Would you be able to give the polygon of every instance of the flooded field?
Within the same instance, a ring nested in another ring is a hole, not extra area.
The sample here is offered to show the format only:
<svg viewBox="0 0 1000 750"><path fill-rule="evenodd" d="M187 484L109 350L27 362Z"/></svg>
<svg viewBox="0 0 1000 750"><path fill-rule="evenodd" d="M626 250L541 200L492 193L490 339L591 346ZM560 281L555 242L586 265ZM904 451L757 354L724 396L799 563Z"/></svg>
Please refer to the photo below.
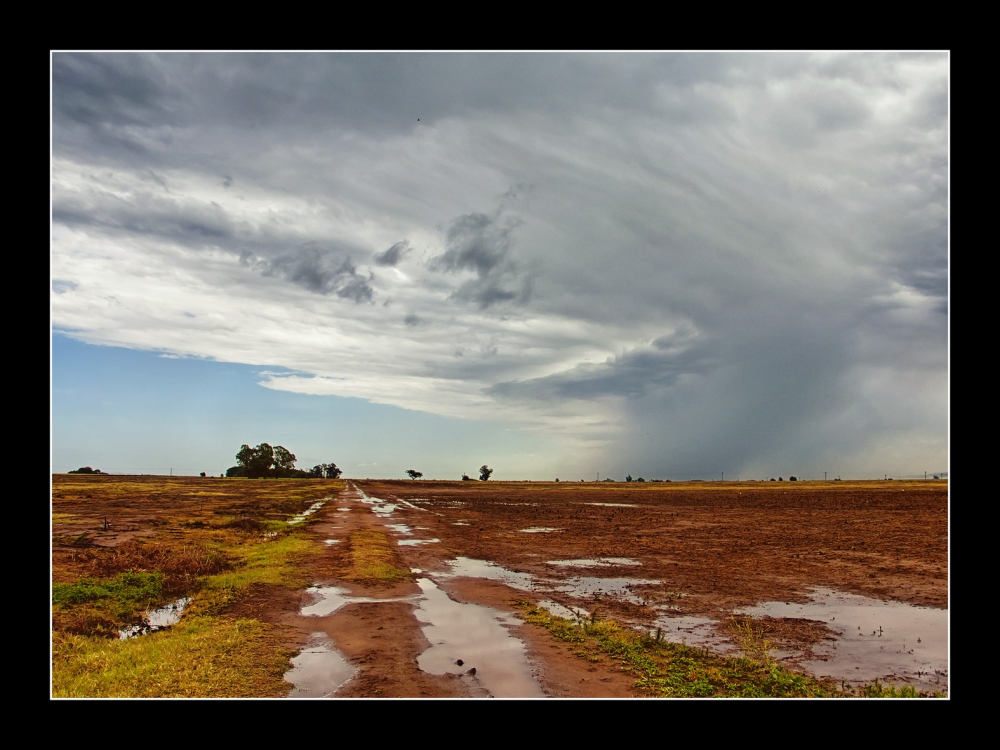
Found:
<svg viewBox="0 0 1000 750"><path fill-rule="evenodd" d="M264 576L217 612L227 619L273 626L292 656L275 676L287 697L627 697L658 693L623 660L583 644L566 626L621 633L621 638L695 647L709 658L744 658L751 647L747 634L789 673L825 679L824 685L862 688L874 681L947 695L948 687L948 597L947 483L940 482L801 483L591 484L444 482L174 480L174 495L152 481L133 482L126 493L114 478L54 479L53 573L60 586L110 586L128 573L124 553L149 556L162 547L162 569L196 538L228 538L237 544L222 567L239 571L255 550L298 548L281 580ZM163 604L139 612L142 624L107 631L120 639L169 638L173 630L203 615L212 585L166 573ZM87 627L69 604L58 606L54 629ZM273 499L267 520L251 520L248 509L262 489ZM708 686L693 695L735 694ZM134 578L129 585L152 585L161 579Z"/></svg>

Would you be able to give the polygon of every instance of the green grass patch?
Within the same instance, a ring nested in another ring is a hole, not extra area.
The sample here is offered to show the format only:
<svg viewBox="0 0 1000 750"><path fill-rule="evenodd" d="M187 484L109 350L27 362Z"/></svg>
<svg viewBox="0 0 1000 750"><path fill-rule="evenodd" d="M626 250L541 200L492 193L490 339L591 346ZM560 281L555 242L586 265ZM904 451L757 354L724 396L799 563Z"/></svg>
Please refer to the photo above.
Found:
<svg viewBox="0 0 1000 750"><path fill-rule="evenodd" d="M573 653L592 662L608 656L618 663L620 669L636 677L635 688L647 695L657 697L741 697L745 698L808 697L933 697L907 686L896 688L875 683L858 690L843 688L830 680L823 680L789 671L772 658L760 627L745 618L732 624L743 650L742 657L720 656L709 651L663 641L659 634L643 634L624 628L615 621L597 619L573 621L553 616L545 609L524 600L514 601L526 622L546 628L554 637L573 644Z"/></svg>
<svg viewBox="0 0 1000 750"><path fill-rule="evenodd" d="M272 540L242 545L230 549L230 558L233 563L233 569L205 577L201 581L202 589L191 605L193 611L201 613L212 612L239 599L255 584L276 585L295 587L307 585L308 581L304 573L295 563L318 548L314 542L295 535L278 536Z"/></svg>
<svg viewBox="0 0 1000 750"><path fill-rule="evenodd" d="M287 695L291 685L283 680L293 652L278 647L271 627L254 620L232 620L216 617L186 618L172 628L127 640L117 640L60 633L55 635L53 645L52 696L59 697L276 697Z"/></svg>

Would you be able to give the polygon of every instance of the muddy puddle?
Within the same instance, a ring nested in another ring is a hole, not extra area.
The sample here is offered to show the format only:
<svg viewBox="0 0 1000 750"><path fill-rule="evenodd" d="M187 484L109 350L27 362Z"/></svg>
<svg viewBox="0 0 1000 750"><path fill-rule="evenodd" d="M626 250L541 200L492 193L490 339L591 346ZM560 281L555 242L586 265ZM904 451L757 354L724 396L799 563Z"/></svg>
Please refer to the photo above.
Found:
<svg viewBox="0 0 1000 750"><path fill-rule="evenodd" d="M313 599L312 603L303 606L300 611L301 616L325 616L331 614L347 604L364 603L380 603L406 601L411 602L416 601L417 595L407 597L387 598L357 597L348 595L348 590L340 587L317 585L306 589L306 593Z"/></svg>
<svg viewBox="0 0 1000 750"><path fill-rule="evenodd" d="M641 565L640 561L628 558L622 558L606 557L604 558L552 560L546 561L546 564L561 567L589 568L598 567L633 566L637 566Z"/></svg>
<svg viewBox="0 0 1000 750"><path fill-rule="evenodd" d="M356 671L336 649L322 632L312 634L308 645L296 656L292 658L293 668L285 674L285 680L294 686L288 696L290 698L316 698L329 697L352 678Z"/></svg>
<svg viewBox="0 0 1000 750"><path fill-rule="evenodd" d="M410 539L398 540L397 544L401 546L415 546L427 544L439 543L441 539L435 538L430 539Z"/></svg>
<svg viewBox="0 0 1000 750"><path fill-rule="evenodd" d="M552 616L572 620L581 620L590 618L590 613L581 608L571 608L550 600L538 600L538 606L547 609Z"/></svg>
<svg viewBox="0 0 1000 750"><path fill-rule="evenodd" d="M528 663L523 642L510 634L505 626L518 625L519 621L513 617L480 605L455 602L429 578L419 578L417 582L423 593L415 612L425 635L432 645L418 657L418 666L429 674L470 674L494 698L537 698L544 697Z"/></svg>
<svg viewBox="0 0 1000 750"><path fill-rule="evenodd" d="M287 522L289 525L301 523L309 516L318 511L330 498L326 498L311 505L308 509L297 515Z"/></svg>
<svg viewBox="0 0 1000 750"><path fill-rule="evenodd" d="M634 504L624 503L596 502L585 502L584 505L598 506L613 507L626 507L633 508L638 506Z"/></svg>
<svg viewBox="0 0 1000 750"><path fill-rule="evenodd" d="M530 528L521 529L520 532L523 533L548 533L562 531L565 529L553 527L528 527Z"/></svg>
<svg viewBox="0 0 1000 750"><path fill-rule="evenodd" d="M435 577L467 577L482 578L499 581L513 588L525 591L547 591L563 593L575 598L590 599L605 597L616 598L638 604L645 604L648 598L641 592L641 587L647 585L657 585L661 581L619 577L600 577L580 576L560 580L540 578L531 574L512 571L494 563L463 557L448 562L449 570L442 573L435 573Z"/></svg>
<svg viewBox="0 0 1000 750"><path fill-rule="evenodd" d="M122 640L154 632L169 627L179 621L183 613L185 606L189 603L190 598L184 597L162 607L146 611L142 623L118 631L118 639Z"/></svg>
<svg viewBox="0 0 1000 750"><path fill-rule="evenodd" d="M824 588L814 588L808 603L768 602L739 611L756 616L803 618L822 622L839 635L835 641L818 644L813 650L818 659L802 662L802 666L817 675L862 684L878 679L904 682L924 690L948 690L948 610L914 606L897 602L886 602Z"/></svg>
<svg viewBox="0 0 1000 750"><path fill-rule="evenodd" d="M412 535L413 531L410 527L405 524L400 523L398 524L386 524L386 528L392 529L394 531L401 534L408 535Z"/></svg>
<svg viewBox="0 0 1000 750"><path fill-rule="evenodd" d="M718 653L726 655L737 653L739 649L726 636L719 633L717 621L709 618L681 615L658 608L663 613L654 620L652 628L653 636L659 628L661 638L666 641L700 648L707 647Z"/></svg>
<svg viewBox="0 0 1000 750"><path fill-rule="evenodd" d="M337 539L328 539L324 540L324 544L331 545L336 544L341 542L341 540Z"/></svg>

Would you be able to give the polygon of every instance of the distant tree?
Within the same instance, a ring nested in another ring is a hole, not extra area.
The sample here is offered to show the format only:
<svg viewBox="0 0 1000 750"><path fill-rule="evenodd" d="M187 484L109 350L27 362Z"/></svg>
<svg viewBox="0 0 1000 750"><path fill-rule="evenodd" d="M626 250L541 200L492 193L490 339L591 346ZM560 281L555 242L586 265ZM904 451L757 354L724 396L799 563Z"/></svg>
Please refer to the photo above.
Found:
<svg viewBox="0 0 1000 750"><path fill-rule="evenodd" d="M626 482L632 482L633 480L634 479L630 476L632 475L627 475L625 479Z"/></svg>
<svg viewBox="0 0 1000 750"><path fill-rule="evenodd" d="M87 466L85 467L81 467L75 470L72 470L67 473L82 474L106 474L98 469L94 469L91 467Z"/></svg>
<svg viewBox="0 0 1000 750"><path fill-rule="evenodd" d="M471 481L471 478L465 473L463 473L461 478L463 482L464 481Z"/></svg>
<svg viewBox="0 0 1000 750"><path fill-rule="evenodd" d="M272 457L273 467L278 475L286 475L293 469L297 457L284 447L279 445L274 448Z"/></svg>
<svg viewBox="0 0 1000 750"><path fill-rule="evenodd" d="M560 481L558 477L556 477L554 481L558 483Z"/></svg>
<svg viewBox="0 0 1000 750"><path fill-rule="evenodd" d="M644 478L640 477L635 480L637 482L643 482L643 484L646 480Z"/></svg>
<svg viewBox="0 0 1000 750"><path fill-rule="evenodd" d="M245 443L236 455L239 466L245 470L245 476L252 478L266 477L272 473L271 468L274 462L274 450L268 443L261 443L254 449Z"/></svg>
<svg viewBox="0 0 1000 750"><path fill-rule="evenodd" d="M413 481L423 476L423 473L412 469L408 469L406 473L407 473Z"/></svg>
<svg viewBox="0 0 1000 750"><path fill-rule="evenodd" d="M779 476L778 481L784 481L783 477Z"/></svg>
<svg viewBox="0 0 1000 750"><path fill-rule="evenodd" d="M206 472L200 472L200 477L206 477Z"/></svg>
<svg viewBox="0 0 1000 750"><path fill-rule="evenodd" d="M487 481L490 477L494 470L490 468L485 464L479 468L480 476L480 481Z"/></svg>
<svg viewBox="0 0 1000 750"><path fill-rule="evenodd" d="M308 473L309 477L320 478L336 479L342 474L342 470L337 467L335 463L322 463L313 467Z"/></svg>
<svg viewBox="0 0 1000 750"><path fill-rule="evenodd" d="M795 476L790 476L789 479L789 481L797 481L797 477Z"/></svg>

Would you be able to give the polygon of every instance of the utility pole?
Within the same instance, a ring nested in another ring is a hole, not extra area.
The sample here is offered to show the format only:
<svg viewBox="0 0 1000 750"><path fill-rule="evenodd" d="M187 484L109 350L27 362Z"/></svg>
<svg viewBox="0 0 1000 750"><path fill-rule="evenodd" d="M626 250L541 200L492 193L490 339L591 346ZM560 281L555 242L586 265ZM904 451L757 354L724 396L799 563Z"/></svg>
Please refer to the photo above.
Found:
<svg viewBox="0 0 1000 750"><path fill-rule="evenodd" d="M828 472L824 471L824 481L828 480L827 479L827 473Z"/></svg>
<svg viewBox="0 0 1000 750"><path fill-rule="evenodd" d="M724 482L724 472L721 472L722 481Z"/></svg>

